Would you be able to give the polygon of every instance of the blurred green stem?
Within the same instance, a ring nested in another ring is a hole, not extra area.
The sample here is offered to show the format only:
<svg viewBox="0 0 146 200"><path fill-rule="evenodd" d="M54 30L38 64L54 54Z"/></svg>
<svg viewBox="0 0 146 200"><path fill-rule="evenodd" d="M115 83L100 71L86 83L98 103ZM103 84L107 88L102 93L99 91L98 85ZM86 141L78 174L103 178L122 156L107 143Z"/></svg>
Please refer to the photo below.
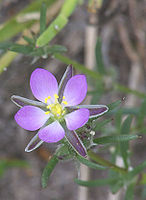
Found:
<svg viewBox="0 0 146 200"><path fill-rule="evenodd" d="M78 70L87 75L91 76L93 78L100 80L102 80L104 76L95 71L90 70L86 67L83 65L77 62L72 60L67 57L60 54L54 54L55 58L68 65L71 64ZM128 93L130 93L135 95L141 98L142 98L146 97L146 94L138 91L136 90L131 89L118 83L113 82L113 86L116 91L118 91L126 93L130 94Z"/></svg>
<svg viewBox="0 0 146 200"><path fill-rule="evenodd" d="M104 159L90 150L88 151L88 155L93 161L97 162L97 163L110 168L111 169L122 174L126 174L127 172L128 171L124 168L118 166Z"/></svg>

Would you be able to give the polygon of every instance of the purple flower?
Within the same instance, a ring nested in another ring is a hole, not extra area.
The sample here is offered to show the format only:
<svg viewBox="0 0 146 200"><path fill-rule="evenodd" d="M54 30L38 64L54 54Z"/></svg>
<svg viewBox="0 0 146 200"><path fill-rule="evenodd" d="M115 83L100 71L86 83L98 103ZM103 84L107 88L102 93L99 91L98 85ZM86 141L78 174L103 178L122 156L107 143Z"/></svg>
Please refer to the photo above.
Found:
<svg viewBox="0 0 146 200"><path fill-rule="evenodd" d="M95 117L107 112L108 108L103 105L89 106L79 105L84 99L86 95L87 91L87 84L85 75L78 75L72 76L72 66L69 66L66 71L59 85L59 87L55 77L48 71L44 69L38 68L31 74L30 82L30 86L33 94L36 99L40 101L40 102L25 99L25 98L17 96L12 96L12 100L22 108L15 114L15 119L18 125L25 129L30 131L34 131L39 129L37 136L35 136L29 144L29 146L39 137L41 141L36 145L36 149L42 142L53 143L59 141L65 137L65 133L68 140L76 150L76 151L84 156L86 155L86 151L84 146L77 135L75 130L85 125L90 117Z"/></svg>

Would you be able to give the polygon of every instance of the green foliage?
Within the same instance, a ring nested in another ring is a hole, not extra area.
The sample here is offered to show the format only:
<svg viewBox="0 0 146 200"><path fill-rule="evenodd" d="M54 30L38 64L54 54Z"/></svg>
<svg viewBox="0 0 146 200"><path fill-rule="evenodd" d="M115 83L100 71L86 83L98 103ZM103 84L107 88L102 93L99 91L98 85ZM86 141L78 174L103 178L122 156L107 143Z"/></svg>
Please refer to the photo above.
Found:
<svg viewBox="0 0 146 200"><path fill-rule="evenodd" d="M131 180L132 179L143 171L146 167L146 161L143 162L134 168L133 170L129 171L129 172L126 176L127 180Z"/></svg>
<svg viewBox="0 0 146 200"><path fill-rule="evenodd" d="M103 186L111 184L118 181L116 180L118 179L108 178L106 179L101 179L89 181L85 181L77 179L73 180L76 181L74 182L82 186L88 187L92 187Z"/></svg>
<svg viewBox="0 0 146 200"><path fill-rule="evenodd" d="M120 149L123 160L126 168L128 168L128 153L129 145L127 140L127 142L125 141L124 143L120 143ZM122 137L124 134L129 134L130 132L130 128L132 120L132 117L130 116L128 116L123 123L121 127L120 133ZM131 135L130 135L128 136L133 136Z"/></svg>
<svg viewBox="0 0 146 200"><path fill-rule="evenodd" d="M99 37L97 40L95 51L96 59L97 69L100 74L105 74L105 69L102 56L102 51L101 47L102 45L101 40Z"/></svg>
<svg viewBox="0 0 146 200"><path fill-rule="evenodd" d="M40 36L37 40L36 43L36 47L40 47L45 45L54 38L61 29L66 25L68 21L67 18L65 18L61 13L49 26Z"/></svg>
<svg viewBox="0 0 146 200"><path fill-rule="evenodd" d="M143 126L146 115L146 97L143 101L138 114L137 126L139 127Z"/></svg>
<svg viewBox="0 0 146 200"><path fill-rule="evenodd" d="M133 183L131 184L127 187L127 188L125 196L125 199L123 200L133 200L134 198L134 190L135 184Z"/></svg>
<svg viewBox="0 0 146 200"><path fill-rule="evenodd" d="M57 0L35 0L29 5L21 11L20 12L19 14L13 17L5 23L1 29L0 30L0 42L5 41L11 38L23 30L27 28L30 28L35 21L38 21L38 19L34 20L35 19L24 21L26 22L22 22L18 19L25 18L23 17L27 14L36 13L36 11L39 15L39 12L42 2L45 2L48 7L49 7Z"/></svg>
<svg viewBox="0 0 146 200"><path fill-rule="evenodd" d="M42 3L40 14L40 34L41 34L45 31L46 27L46 14L47 8L45 3Z"/></svg>
<svg viewBox="0 0 146 200"><path fill-rule="evenodd" d="M121 142L121 145L124 145L124 143L131 140L139 138L138 137L138 135L109 135L111 136L106 136L97 138L93 140L95 142L93 143L100 144L110 144L117 143Z"/></svg>
<svg viewBox="0 0 146 200"><path fill-rule="evenodd" d="M89 160L78 155L77 154L77 159L83 164L93 169L98 169L103 170L107 168L105 167L92 162Z"/></svg>
<svg viewBox="0 0 146 200"><path fill-rule="evenodd" d="M7 169L12 168L18 167L19 168L24 168L28 167L28 163L26 161L17 159L1 159L0 162L0 177L4 174Z"/></svg>
<svg viewBox="0 0 146 200"><path fill-rule="evenodd" d="M42 186L43 188L47 187L48 180L53 170L57 164L59 160L58 159L56 155L53 155L52 157L44 169L42 175L42 179L41 180Z"/></svg>
<svg viewBox="0 0 146 200"><path fill-rule="evenodd" d="M64 3L64 4L59 14L56 18L46 29L40 36L37 40L36 42L36 46L39 47L43 46L45 45L53 39L64 27L67 23L68 22L68 18L72 13L75 8L76 5L78 1L76 0L69 0L71 1L66 0Z"/></svg>

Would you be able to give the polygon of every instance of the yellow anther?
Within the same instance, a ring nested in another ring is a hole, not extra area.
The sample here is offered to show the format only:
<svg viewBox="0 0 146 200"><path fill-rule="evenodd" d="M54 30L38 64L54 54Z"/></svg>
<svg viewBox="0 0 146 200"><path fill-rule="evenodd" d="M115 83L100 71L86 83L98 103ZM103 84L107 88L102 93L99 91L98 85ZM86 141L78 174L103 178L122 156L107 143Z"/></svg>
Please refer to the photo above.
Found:
<svg viewBox="0 0 146 200"><path fill-rule="evenodd" d="M65 99L65 96L63 96L63 99Z"/></svg>
<svg viewBox="0 0 146 200"><path fill-rule="evenodd" d="M58 98L60 97L56 94L54 94L55 99L55 103L58 103Z"/></svg>
<svg viewBox="0 0 146 200"><path fill-rule="evenodd" d="M62 101L63 104L67 105L68 104L67 101Z"/></svg>
<svg viewBox="0 0 146 200"><path fill-rule="evenodd" d="M49 105L45 108L49 109L54 106L52 105L54 104L51 104Z"/></svg>
<svg viewBox="0 0 146 200"><path fill-rule="evenodd" d="M47 103L47 102L51 97L52 96L47 96L49 97L45 98L45 103Z"/></svg>
<svg viewBox="0 0 146 200"><path fill-rule="evenodd" d="M55 99L58 99L60 97L56 94L54 94Z"/></svg>
<svg viewBox="0 0 146 200"><path fill-rule="evenodd" d="M65 111L61 104L58 102L59 96L56 94L54 94L55 102L46 106L46 109L49 109L44 113L47 114L52 113L50 114L54 115L54 117L60 119L65 113ZM45 103L47 103L48 99L52 98L50 96L46 98L45 99ZM61 102L64 103L65 105L69 104L65 101ZM65 97L62 98L65 99Z"/></svg>
<svg viewBox="0 0 146 200"><path fill-rule="evenodd" d="M50 112L51 111L46 111L45 114L49 114Z"/></svg>
<svg viewBox="0 0 146 200"><path fill-rule="evenodd" d="M61 115L63 110L62 111L62 106L59 104L54 104L52 108L51 109L52 114L57 115Z"/></svg>

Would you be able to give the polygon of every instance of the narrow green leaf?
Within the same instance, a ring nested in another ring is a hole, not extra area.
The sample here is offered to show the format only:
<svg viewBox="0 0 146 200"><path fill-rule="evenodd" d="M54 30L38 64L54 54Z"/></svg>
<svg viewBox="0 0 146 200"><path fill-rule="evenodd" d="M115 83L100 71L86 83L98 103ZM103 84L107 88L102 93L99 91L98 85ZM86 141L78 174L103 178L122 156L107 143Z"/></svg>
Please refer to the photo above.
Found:
<svg viewBox="0 0 146 200"><path fill-rule="evenodd" d="M111 184L110 185L111 192L114 194L118 192L123 186L123 183L121 179L120 178L115 182L114 182ZM117 175L117 177L118 177L118 176Z"/></svg>
<svg viewBox="0 0 146 200"><path fill-rule="evenodd" d="M46 49L45 48L45 52L51 54L59 53L63 53L67 51L66 47L65 47L61 45L54 45L50 47Z"/></svg>
<svg viewBox="0 0 146 200"><path fill-rule="evenodd" d="M30 20L26 22L22 23L23 22L19 22L18 17L20 17L24 14L28 13L37 12L37 11L39 12L42 1L43 3L44 1L49 8L52 4L56 2L56 0L35 0L25 8L19 12L19 14L13 17L5 23L4 23L2 28L0 30L0 41L4 41L9 39L25 29L30 27L35 21L39 21L37 20Z"/></svg>
<svg viewBox="0 0 146 200"><path fill-rule="evenodd" d="M74 10L78 2L78 0L65 0L64 4L60 12L62 14L68 18L72 13Z"/></svg>
<svg viewBox="0 0 146 200"><path fill-rule="evenodd" d="M125 86L118 83L116 83L115 85L114 83L115 89L115 90L123 92L126 94L133 94L141 98L146 98L146 94L138 91L139 90L134 90Z"/></svg>
<svg viewBox="0 0 146 200"><path fill-rule="evenodd" d="M61 54L54 54L55 58L68 65L71 64L78 70L87 75L88 75L97 80L102 79L103 77L102 75L95 71L87 69L85 66L65 56L59 55ZM129 88L119 84L115 82L114 81L115 90L118 91L123 92L123 89L125 89L125 93L132 94L133 94L141 98L142 98L146 97L146 94L135 90ZM108 107L110 106L114 106L113 104L109 104ZM121 101L120 102L121 104Z"/></svg>
<svg viewBox="0 0 146 200"><path fill-rule="evenodd" d="M40 34L41 34L45 31L46 25L46 14L47 8L45 3L42 3L40 14Z"/></svg>
<svg viewBox="0 0 146 200"><path fill-rule="evenodd" d="M111 183L113 184L109 184L111 185L109 186L112 193L114 194L118 192L121 188L123 185L123 180L121 178L121 174L110 169L109 172L109 178L116 178L117 180L118 181ZM116 159L114 155L112 155L112 160L113 158L112 162L115 163L115 159Z"/></svg>
<svg viewBox="0 0 146 200"><path fill-rule="evenodd" d="M114 164L109 161L104 159L100 156L90 150L88 150L88 154L91 159L97 163L98 163L104 166L108 167L113 170L113 171L118 172L124 175L126 174L127 170L124 168L118 166Z"/></svg>
<svg viewBox="0 0 146 200"><path fill-rule="evenodd" d="M120 144L120 149L123 160L126 168L128 168L128 153L129 145L128 141ZM120 132L121 136L126 135L124 134L129 134L129 136L132 136L128 133L130 132L130 128L132 120L132 117L130 116L128 116L124 121L121 127L121 131Z"/></svg>
<svg viewBox="0 0 146 200"><path fill-rule="evenodd" d="M127 187L127 188L124 200L133 200L134 198L134 190L135 184L133 183L131 184Z"/></svg>
<svg viewBox="0 0 146 200"><path fill-rule="evenodd" d="M140 183L146 185L146 173L142 173L142 177Z"/></svg>
<svg viewBox="0 0 146 200"><path fill-rule="evenodd" d="M118 100L112 103L107 105L109 109L109 111L110 111L116 108L120 105L121 105L121 100Z"/></svg>
<svg viewBox="0 0 146 200"><path fill-rule="evenodd" d="M89 181L85 181L78 179L74 179L75 183L76 183L82 186L88 187L92 187L103 186L111 184L117 181L117 179L109 178L105 179L101 179Z"/></svg>
<svg viewBox="0 0 146 200"><path fill-rule="evenodd" d="M29 166L27 162L25 160L13 159L1 159L0 162L0 176L2 176L8 168L17 167L24 168Z"/></svg>
<svg viewBox="0 0 146 200"><path fill-rule="evenodd" d="M146 187L145 185L142 192L142 196L141 200L145 200L146 198Z"/></svg>
<svg viewBox="0 0 146 200"><path fill-rule="evenodd" d="M128 134L129 134L130 130L131 123L132 121L132 117L130 116L128 116L124 121L121 127L121 132L120 130L121 135L125 134L123 135Z"/></svg>
<svg viewBox="0 0 146 200"><path fill-rule="evenodd" d="M28 163L24 160L14 159L12 160L6 160L6 166L9 167L28 167Z"/></svg>
<svg viewBox="0 0 146 200"><path fill-rule="evenodd" d="M94 130L98 131L96 130L101 130L103 126L104 126L112 121L112 119L107 119L100 122L99 119L94 129ZM94 125L96 122L97 121L94 121Z"/></svg>
<svg viewBox="0 0 146 200"><path fill-rule="evenodd" d="M74 68L87 75L91 76L93 78L97 79L101 79L102 77L98 72L87 69L88 68L83 65L73 60L72 60L69 58L60 54L55 54L55 56L54 54L55 58L68 65L71 64L72 64Z"/></svg>
<svg viewBox="0 0 146 200"><path fill-rule="evenodd" d="M7 52L0 57L0 74L7 69L7 68L17 55L17 53L10 51Z"/></svg>
<svg viewBox="0 0 146 200"><path fill-rule="evenodd" d="M91 104L96 105L97 103L98 102L99 102L101 98L104 94L105 90L105 85L104 87L103 81L99 80L95 80L97 81L92 83L95 85L93 86L95 90L96 89L97 92L96 93L92 95Z"/></svg>
<svg viewBox="0 0 146 200"><path fill-rule="evenodd" d="M132 179L137 175L143 171L146 167L146 161L144 161L144 162L137 166L131 171L126 175L127 179L130 180Z"/></svg>
<svg viewBox="0 0 146 200"><path fill-rule="evenodd" d="M8 49L11 51L12 51L24 54L28 55L29 54L33 51L33 47L26 45L15 44Z"/></svg>
<svg viewBox="0 0 146 200"><path fill-rule="evenodd" d="M53 155L53 156L50 160L46 166L43 171L41 180L42 186L43 188L47 187L48 180L52 172L59 160L58 159L56 155Z"/></svg>
<svg viewBox="0 0 146 200"><path fill-rule="evenodd" d="M102 56L102 52L101 45L102 47L101 38L98 38L96 44L95 50L96 60L98 72L101 74L105 74L105 70Z"/></svg>
<svg viewBox="0 0 146 200"><path fill-rule="evenodd" d="M36 46L39 47L43 46L45 45L53 39L60 31L63 27L67 24L68 20L64 15L60 14L57 17L48 27L40 36L37 40L36 42Z"/></svg>
<svg viewBox="0 0 146 200"><path fill-rule="evenodd" d="M23 36L23 38L28 44L33 45L34 45L34 39L30 38L26 36Z"/></svg>
<svg viewBox="0 0 146 200"><path fill-rule="evenodd" d="M91 161L85 158L78 155L77 154L77 159L83 164L93 169L98 169L103 170L107 169L107 167L94 163Z"/></svg>
<svg viewBox="0 0 146 200"><path fill-rule="evenodd" d="M5 50L6 50L11 47L14 43L7 41L9 42L1 42L0 45L0 49Z"/></svg>
<svg viewBox="0 0 146 200"><path fill-rule="evenodd" d="M37 40L36 42L36 46L40 47L45 45L51 41L64 27L67 23L68 21L68 17L71 15L75 8L78 1L76 0L69 0L71 1L66 0L64 3L62 8L59 14L56 18L48 27L40 36Z"/></svg>
<svg viewBox="0 0 146 200"><path fill-rule="evenodd" d="M115 114L115 126L117 130L118 135L120 133L122 118L122 109L119 109Z"/></svg>
<svg viewBox="0 0 146 200"><path fill-rule="evenodd" d="M117 143L122 142L122 146L124 141L125 142L135 139L136 139L140 136L136 135L109 135L111 136L106 136L94 139L94 143L98 144L102 144Z"/></svg>
<svg viewBox="0 0 146 200"><path fill-rule="evenodd" d="M136 107L132 108L121 108L122 115L123 114L125 114L130 115L128 114L134 115L138 115L139 111L139 108L134 108Z"/></svg>
<svg viewBox="0 0 146 200"><path fill-rule="evenodd" d="M138 118L137 122L138 126L143 126L145 117L146 117L146 98L145 98L140 108L139 115L138 113Z"/></svg>

